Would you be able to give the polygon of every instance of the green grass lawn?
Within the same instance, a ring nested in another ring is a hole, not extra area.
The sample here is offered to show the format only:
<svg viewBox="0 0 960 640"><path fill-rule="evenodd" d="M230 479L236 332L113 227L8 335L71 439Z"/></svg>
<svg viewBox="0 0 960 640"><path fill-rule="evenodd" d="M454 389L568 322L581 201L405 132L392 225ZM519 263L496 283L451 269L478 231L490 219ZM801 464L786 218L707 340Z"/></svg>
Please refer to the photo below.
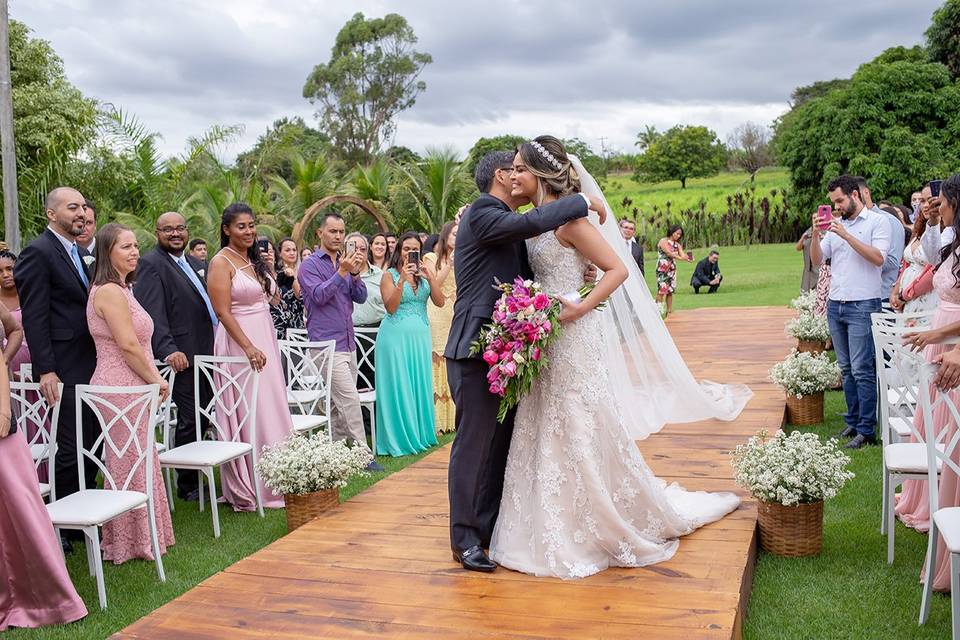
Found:
<svg viewBox="0 0 960 640"><path fill-rule="evenodd" d="M176 543L163 558L167 582L158 582L154 562L130 561L121 565L104 564L108 604L106 611L99 610L95 579L89 575L83 545L76 545L74 552L66 558L70 575L89 612L85 619L75 624L31 630L27 629L11 630L3 635L12 639L40 638L54 640L103 639L183 593L208 577L222 570L287 533L284 512L277 510L265 510L265 518L258 517L256 513L236 513L222 503L219 511L222 530L220 539L213 538L211 517L208 510L200 514L196 503L187 503L177 499L173 520ZM418 460L435 449L420 454L396 458L381 456L377 459L385 468L386 472L357 475L341 492L341 500L346 500L387 476ZM452 441L453 434L445 434L439 438L439 447Z"/></svg>

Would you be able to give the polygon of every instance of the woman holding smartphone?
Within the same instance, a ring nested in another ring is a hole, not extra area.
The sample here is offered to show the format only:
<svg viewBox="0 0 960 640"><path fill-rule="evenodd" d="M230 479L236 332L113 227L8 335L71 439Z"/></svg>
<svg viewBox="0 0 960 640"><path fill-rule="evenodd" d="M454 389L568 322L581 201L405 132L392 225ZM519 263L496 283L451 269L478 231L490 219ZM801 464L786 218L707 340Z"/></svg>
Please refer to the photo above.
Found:
<svg viewBox="0 0 960 640"><path fill-rule="evenodd" d="M438 307L444 306L444 298L437 280L434 265L420 261L421 241L416 233L410 232L400 237L389 267L381 279L380 288L386 312L380 326L375 347L377 404L376 422L378 455L402 456L420 452L436 444L431 351L432 342L426 307L428 298Z"/></svg>
<svg viewBox="0 0 960 640"><path fill-rule="evenodd" d="M658 242L658 260L656 273L658 289L656 299L658 303L665 302L667 316L672 312L673 295L676 289L676 260L683 260L693 263L692 253L685 252L680 242L683 235L682 227L676 223L668 228L667 235Z"/></svg>

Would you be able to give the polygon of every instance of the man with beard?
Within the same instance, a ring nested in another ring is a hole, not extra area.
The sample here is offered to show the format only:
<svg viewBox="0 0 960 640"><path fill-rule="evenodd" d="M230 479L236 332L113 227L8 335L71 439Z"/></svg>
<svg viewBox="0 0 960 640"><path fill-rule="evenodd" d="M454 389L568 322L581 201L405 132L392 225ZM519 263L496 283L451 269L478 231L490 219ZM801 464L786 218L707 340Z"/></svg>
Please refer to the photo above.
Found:
<svg viewBox="0 0 960 640"><path fill-rule="evenodd" d="M51 405L60 398L59 385L63 385L56 440L58 447L55 462L55 492L58 499L79 491L76 432L75 385L89 383L96 365L96 350L87 326L86 311L90 278L87 265L93 259L76 241L86 226L85 199L78 190L67 187L59 187L52 190L45 199L45 213L49 223L47 229L33 240L22 252L14 270L14 279L20 298L23 324L30 347L34 381L39 381L43 395ZM84 447L92 448L96 435L96 422L89 410L85 408L83 423ZM97 466L87 463L85 483L88 488L96 487Z"/></svg>
<svg viewBox="0 0 960 640"><path fill-rule="evenodd" d="M193 360L196 355L209 355L213 353L214 328L218 322L199 271L204 266L193 257L185 254L189 235L184 217L176 212L166 212L158 218L156 227L157 247L140 258L134 291L134 295L154 321L152 346L155 357L169 364L177 372L171 396L178 409L177 423L174 446L182 446L196 440L195 394ZM178 469L177 483L179 496L185 500L198 500L198 472ZM205 402L209 391L201 380L201 402Z"/></svg>
<svg viewBox="0 0 960 640"><path fill-rule="evenodd" d="M875 444L877 388L874 347L872 337L870 314L881 310L882 282L882 268L891 243L889 222L881 215L866 207L856 177L843 175L828 183L829 198L841 216L831 222L828 232L822 241L815 230L820 218L815 214L813 218L814 230L811 241L811 259L814 264L821 264L827 259L831 259L831 280L828 298L827 315L831 336L841 371L847 411L844 417L846 426L840 437L852 438L845 448L857 449L867 444Z"/></svg>

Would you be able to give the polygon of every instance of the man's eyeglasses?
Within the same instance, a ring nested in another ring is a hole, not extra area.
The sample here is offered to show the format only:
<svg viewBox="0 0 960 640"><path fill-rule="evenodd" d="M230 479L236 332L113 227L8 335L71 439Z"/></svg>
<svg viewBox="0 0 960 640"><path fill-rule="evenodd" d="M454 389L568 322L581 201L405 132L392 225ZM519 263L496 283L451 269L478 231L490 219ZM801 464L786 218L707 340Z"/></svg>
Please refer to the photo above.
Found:
<svg viewBox="0 0 960 640"><path fill-rule="evenodd" d="M161 233L167 235L173 234L175 232L183 234L188 228L184 225L179 225L174 227L169 226L160 228L157 230Z"/></svg>

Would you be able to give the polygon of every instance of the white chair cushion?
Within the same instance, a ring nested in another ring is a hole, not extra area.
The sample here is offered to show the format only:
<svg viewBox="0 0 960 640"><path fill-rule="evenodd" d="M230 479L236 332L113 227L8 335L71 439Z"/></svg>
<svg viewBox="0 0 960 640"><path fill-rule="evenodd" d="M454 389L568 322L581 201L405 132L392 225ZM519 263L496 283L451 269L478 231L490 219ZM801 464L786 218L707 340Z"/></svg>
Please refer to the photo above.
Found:
<svg viewBox="0 0 960 640"><path fill-rule="evenodd" d="M137 507L147 503L147 495L141 492L92 489L74 493L47 505L47 509L54 526L88 526L99 525Z"/></svg>
<svg viewBox="0 0 960 640"><path fill-rule="evenodd" d="M310 415L291 415L294 432L301 432L308 431L319 428L327 424L328 419L324 416Z"/></svg>
<svg viewBox="0 0 960 640"><path fill-rule="evenodd" d="M305 390L287 390L287 398L288 404L305 404L313 402L325 396L322 391L307 389Z"/></svg>
<svg viewBox="0 0 960 640"><path fill-rule="evenodd" d="M234 442L210 441L206 440L191 443L171 449L159 455L160 466L181 467L207 467L216 466L250 453L253 449L250 444L242 442Z"/></svg>
<svg viewBox="0 0 960 640"><path fill-rule="evenodd" d="M35 461L43 458L48 455L48 450L49 446L44 444L31 444L30 447L31 458Z"/></svg>
<svg viewBox="0 0 960 640"><path fill-rule="evenodd" d="M359 397L361 404L373 403L376 399L376 390L364 390L359 392Z"/></svg>
<svg viewBox="0 0 960 640"><path fill-rule="evenodd" d="M910 425L912 421L908 421L908 419L900 417L891 417L889 420L890 427L899 438L904 439L908 439L912 433Z"/></svg>
<svg viewBox="0 0 960 640"><path fill-rule="evenodd" d="M41 497L45 497L49 496L51 488L49 483L39 483L39 489Z"/></svg>
<svg viewBox="0 0 960 640"><path fill-rule="evenodd" d="M934 515L934 520L947 548L950 553L960 553L960 507L950 507L938 510Z"/></svg>
<svg viewBox="0 0 960 640"><path fill-rule="evenodd" d="M926 443L896 443L884 446L883 454L887 469L892 472L899 473L914 473L919 474L926 473L928 469ZM943 465L938 458L937 468L939 473ZM943 445L937 445L937 449L943 450Z"/></svg>

